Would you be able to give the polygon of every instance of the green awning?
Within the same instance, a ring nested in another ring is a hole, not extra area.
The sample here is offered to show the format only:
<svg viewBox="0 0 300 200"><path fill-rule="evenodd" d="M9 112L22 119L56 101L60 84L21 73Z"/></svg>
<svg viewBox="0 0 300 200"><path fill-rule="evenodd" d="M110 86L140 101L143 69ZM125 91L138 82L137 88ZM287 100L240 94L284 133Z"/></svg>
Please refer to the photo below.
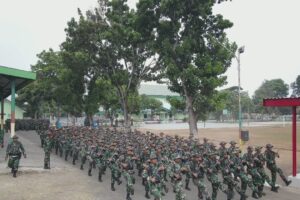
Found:
<svg viewBox="0 0 300 200"><path fill-rule="evenodd" d="M15 80L16 87L16 91L19 90L24 87L28 84L36 79L36 73L22 70L12 68L1 66L0 67L0 91L2 98L6 98L11 95L11 80Z"/></svg>

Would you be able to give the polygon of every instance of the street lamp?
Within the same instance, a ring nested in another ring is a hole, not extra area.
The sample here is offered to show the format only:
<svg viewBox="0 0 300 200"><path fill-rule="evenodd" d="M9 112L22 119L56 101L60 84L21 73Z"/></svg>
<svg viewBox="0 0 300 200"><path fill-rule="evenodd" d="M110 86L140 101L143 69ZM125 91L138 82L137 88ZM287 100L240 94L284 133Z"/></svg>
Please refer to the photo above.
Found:
<svg viewBox="0 0 300 200"><path fill-rule="evenodd" d="M240 54L244 53L244 51L245 47L243 46L239 48L238 49L238 54L237 56L235 55L236 58L238 63L238 103L239 111L238 115L239 119L239 133L240 147L242 144L241 134L242 128L242 118L241 101L241 94L240 87L241 89L240 78Z"/></svg>

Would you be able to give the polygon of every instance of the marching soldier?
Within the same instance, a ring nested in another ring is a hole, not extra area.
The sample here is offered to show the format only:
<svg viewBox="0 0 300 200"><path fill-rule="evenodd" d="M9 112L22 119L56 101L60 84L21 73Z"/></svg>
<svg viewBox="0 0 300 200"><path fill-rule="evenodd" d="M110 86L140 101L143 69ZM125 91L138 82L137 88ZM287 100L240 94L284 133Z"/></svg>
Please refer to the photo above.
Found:
<svg viewBox="0 0 300 200"><path fill-rule="evenodd" d="M276 152L272 151L273 145L269 144L266 145L265 156L267 164L267 168L270 170L272 179L272 185L275 185L276 183L277 173L278 173L287 186L291 184L291 180L288 180L284 175L281 169L277 167L276 162L276 157L279 158L279 154Z"/></svg>
<svg viewBox="0 0 300 200"><path fill-rule="evenodd" d="M12 136L13 142L9 144L8 145L7 147L5 160L7 160L9 156L8 166L12 169L11 170L13 177L16 177L16 174L18 170L19 164L21 157L22 153L25 159L26 157L26 155L25 150L22 143L19 141L18 140L18 136L16 135Z"/></svg>
<svg viewBox="0 0 300 200"><path fill-rule="evenodd" d="M44 142L43 146L45 154L44 163L44 169L50 169L50 155L52 148L53 141L52 140L52 134L49 130L47 134L48 135L44 138Z"/></svg>

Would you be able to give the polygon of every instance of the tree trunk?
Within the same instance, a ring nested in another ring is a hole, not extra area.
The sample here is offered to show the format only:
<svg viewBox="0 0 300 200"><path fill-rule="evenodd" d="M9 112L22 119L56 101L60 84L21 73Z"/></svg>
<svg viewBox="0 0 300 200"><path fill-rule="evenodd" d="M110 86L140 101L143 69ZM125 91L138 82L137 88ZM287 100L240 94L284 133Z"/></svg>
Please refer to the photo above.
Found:
<svg viewBox="0 0 300 200"><path fill-rule="evenodd" d="M197 119L196 114L193 109L193 99L188 93L185 87L184 86L184 90L186 98L186 105L188 112L188 118L189 126L190 136L194 137L197 136L198 136Z"/></svg>
<svg viewBox="0 0 300 200"><path fill-rule="evenodd" d="M130 132L131 130L130 121L128 111L128 96L122 92L122 89L118 88L119 95L121 99L122 108L123 108L124 121L124 125L126 132Z"/></svg>

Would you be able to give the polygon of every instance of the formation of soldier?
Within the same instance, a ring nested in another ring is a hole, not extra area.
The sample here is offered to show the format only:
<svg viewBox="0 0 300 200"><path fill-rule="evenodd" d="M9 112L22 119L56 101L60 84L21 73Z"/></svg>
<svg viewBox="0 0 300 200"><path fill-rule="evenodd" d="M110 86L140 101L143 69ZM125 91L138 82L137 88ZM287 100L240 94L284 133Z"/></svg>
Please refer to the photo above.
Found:
<svg viewBox="0 0 300 200"><path fill-rule="evenodd" d="M266 145L266 150L262 153L262 147L254 147L248 146L246 154L242 154L235 141L231 141L229 147L226 147L226 142L221 142L218 147L204 138L203 143L191 138L187 139L181 138L177 136L173 137L162 134L158 135L151 133L142 133L138 131L127 133L110 129L91 129L84 127L70 127L57 130L51 129L47 131L42 131L45 137L41 138L45 153L45 168L50 170L50 156L51 148L58 155L66 160L71 159L74 166L78 161L82 171L87 163L88 167L88 175L92 177L92 170L98 170L98 180L102 183L102 177L109 167L111 178L111 190L116 191L116 185L122 184L121 176L126 181L126 200L130 200L134 194L135 174L136 172L142 183L145 188L145 197L149 199L152 195L155 200L161 200L169 191L168 182L171 184L176 200L184 200L186 192L190 190L190 183L194 184L198 191L198 199L215 200L219 191L225 193L228 200L233 199L236 193L240 195L240 200L245 200L248 196L246 193L248 187L251 189L253 198L261 198L264 194L264 183L267 182L271 187L272 191L277 192L276 179L277 172L288 186L291 182L283 174L281 169L277 167L275 158L280 155L272 150L273 146L269 144ZM265 170L265 165L271 172L271 179L267 174ZM212 192L210 195L208 191L207 183L211 184Z"/></svg>

